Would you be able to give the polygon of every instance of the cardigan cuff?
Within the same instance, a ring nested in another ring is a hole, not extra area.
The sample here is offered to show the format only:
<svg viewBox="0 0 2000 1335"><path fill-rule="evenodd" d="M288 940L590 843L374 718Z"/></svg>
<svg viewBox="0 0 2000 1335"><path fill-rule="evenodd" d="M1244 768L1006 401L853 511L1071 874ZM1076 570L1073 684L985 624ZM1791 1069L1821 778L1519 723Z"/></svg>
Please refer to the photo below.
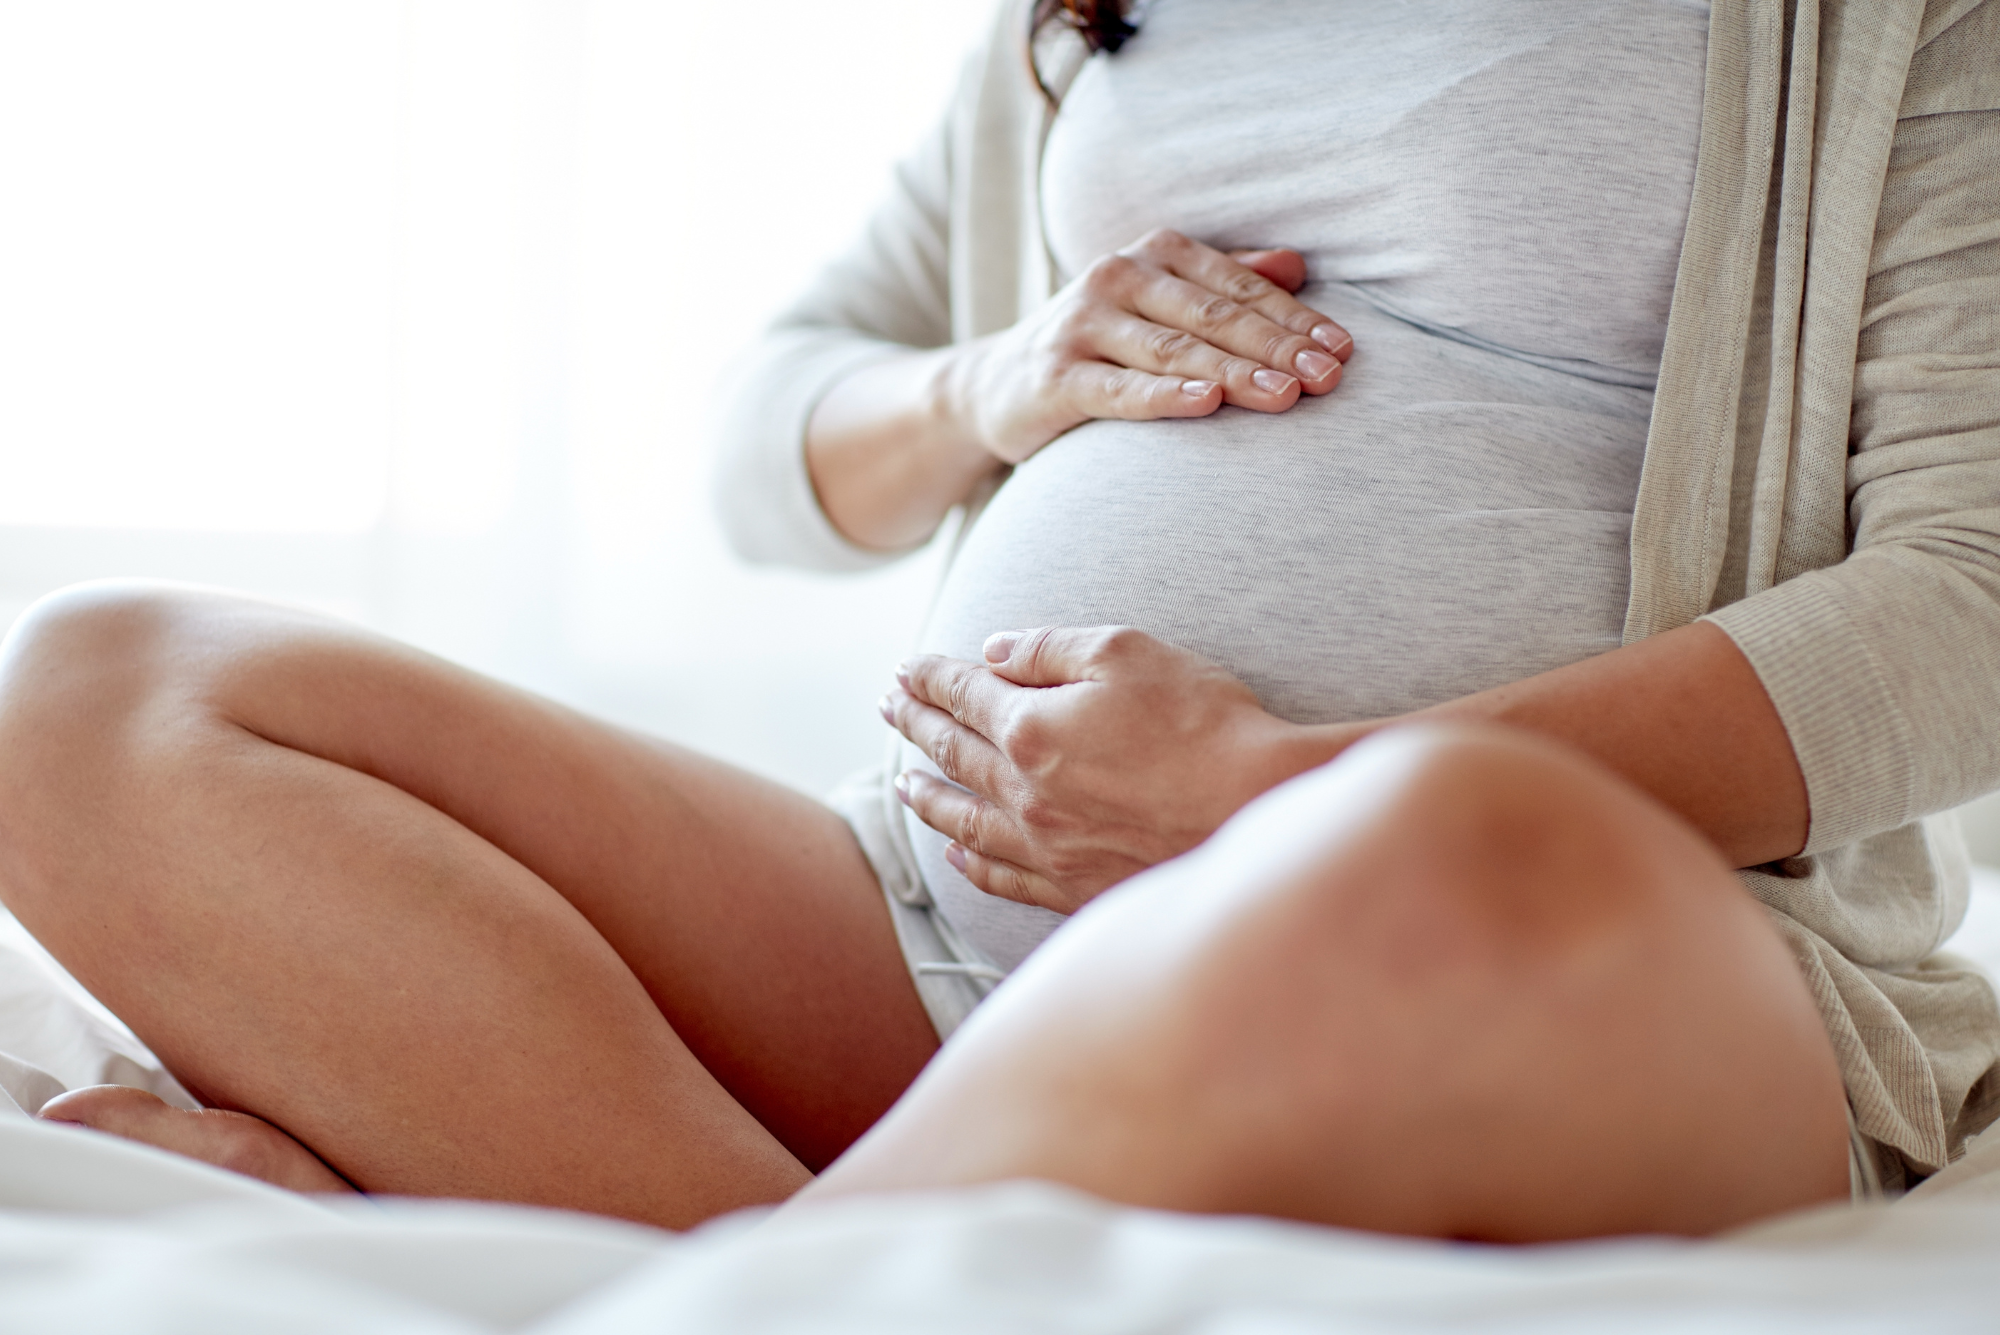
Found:
<svg viewBox="0 0 2000 1335"><path fill-rule="evenodd" d="M865 570L894 562L916 547L886 552L858 546L838 531L825 513L811 481L804 450L807 425L820 400L834 385L861 367L908 350L895 344L825 329L789 329L770 333L732 373L722 393L726 408L719 428L722 448L714 479L714 502L724 532L737 555L754 563L791 565L832 572Z"/></svg>
<svg viewBox="0 0 2000 1335"><path fill-rule="evenodd" d="M1727 633L1756 671L1787 732L1806 783L1811 816L1805 854L1821 852L1906 823L1913 815L1915 780L1912 731L1880 662L1833 592L1814 574L1805 574L1702 617Z"/></svg>

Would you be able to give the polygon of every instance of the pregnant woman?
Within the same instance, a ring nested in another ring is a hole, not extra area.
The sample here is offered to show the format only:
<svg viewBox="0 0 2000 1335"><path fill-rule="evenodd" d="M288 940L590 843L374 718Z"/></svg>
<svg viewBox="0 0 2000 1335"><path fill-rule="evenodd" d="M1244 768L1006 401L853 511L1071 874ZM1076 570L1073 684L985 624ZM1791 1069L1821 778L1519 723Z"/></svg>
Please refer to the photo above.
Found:
<svg viewBox="0 0 2000 1335"><path fill-rule="evenodd" d="M0 898L215 1111L181 1114L128 1091L79 1091L47 1111L302 1187L484 1197L580 1207L678 1226L759 1201L1042 1177L1143 1206L1269 1214L1437 1236L1530 1240L1645 1230L1706 1232L1799 1204L1895 1192L1943 1165L2000 1112L2000 1011L1984 978L1936 952L1965 910L1963 850L1922 819L2000 783L2000 130L1994 0L1485 0L1156 0L1147 11L1012 1L868 234L758 346L726 424L724 515L746 555L846 569L894 558L961 513L953 559L920 646L882 702L899 750L824 805L317 617L203 592L95 586L57 595L22 620L0 664Z"/></svg>

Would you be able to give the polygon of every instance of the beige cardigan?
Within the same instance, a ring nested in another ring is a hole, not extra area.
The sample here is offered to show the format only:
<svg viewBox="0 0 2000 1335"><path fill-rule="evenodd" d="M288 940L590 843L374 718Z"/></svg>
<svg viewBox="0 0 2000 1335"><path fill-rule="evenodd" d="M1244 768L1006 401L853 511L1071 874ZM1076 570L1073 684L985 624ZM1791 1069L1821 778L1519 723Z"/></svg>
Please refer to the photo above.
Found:
<svg viewBox="0 0 2000 1335"><path fill-rule="evenodd" d="M1935 951L1965 913L1964 850L1949 822L1922 819L2000 785L2000 0L1714 0L1696 177L1633 527L1627 642L1707 616L1740 645L1777 705L1806 777L1813 818L1804 855L1742 875L1793 944L1833 1036L1859 1129L1877 1142L1889 1181L1936 1170L2000 1112L2000 1007L1977 971ZM724 421L719 496L726 527L744 555L842 570L886 559L846 543L820 512L802 461L803 426L816 400L842 375L901 346L935 346L1008 327L1053 290L1036 189L1049 113L1022 59L1023 0L1005 0L986 44L971 57L945 124L905 166L867 234L752 351ZM1071 37L1043 47L1043 67L1061 87L1084 58Z"/></svg>

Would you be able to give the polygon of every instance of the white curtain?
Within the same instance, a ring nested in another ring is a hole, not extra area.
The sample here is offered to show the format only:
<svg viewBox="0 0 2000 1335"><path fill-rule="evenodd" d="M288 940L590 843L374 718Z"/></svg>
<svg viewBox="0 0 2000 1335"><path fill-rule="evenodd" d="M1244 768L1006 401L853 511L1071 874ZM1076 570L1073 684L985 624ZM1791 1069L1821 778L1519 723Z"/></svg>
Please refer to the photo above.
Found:
<svg viewBox="0 0 2000 1335"><path fill-rule="evenodd" d="M706 427L716 375L730 354L859 225L891 162L938 113L987 0L766 0L756 5L650 0L0 0L0 624L44 591L80 578L134 574L221 584L326 608L586 708L705 748L812 789L879 753L872 702L914 632L936 571L934 555L859 581L749 572L724 553L706 509Z"/></svg>

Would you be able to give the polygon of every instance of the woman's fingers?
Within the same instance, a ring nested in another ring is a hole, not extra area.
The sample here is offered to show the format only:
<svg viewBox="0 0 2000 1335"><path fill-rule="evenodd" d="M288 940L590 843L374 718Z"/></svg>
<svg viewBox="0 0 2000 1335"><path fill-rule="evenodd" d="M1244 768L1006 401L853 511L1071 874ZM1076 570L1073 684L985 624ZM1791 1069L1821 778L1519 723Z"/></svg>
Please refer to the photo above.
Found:
<svg viewBox="0 0 2000 1335"><path fill-rule="evenodd" d="M996 747L976 731L960 723L945 711L920 701L899 689L883 696L878 706L883 718L928 756L949 780L981 792L992 792L1012 768Z"/></svg>
<svg viewBox="0 0 2000 1335"><path fill-rule="evenodd" d="M955 841L946 847L945 858L974 886L985 893L1031 906L1067 913L1066 900L1055 885L1045 877L1003 860L988 857Z"/></svg>
<svg viewBox="0 0 2000 1335"><path fill-rule="evenodd" d="M1303 257L1296 251L1281 248L1273 249L1240 250L1228 252L1228 257L1250 269L1276 284L1286 292L1295 294L1304 284L1308 272Z"/></svg>
<svg viewBox="0 0 2000 1335"><path fill-rule="evenodd" d="M1178 232L1163 230L1149 234L1124 254L1143 259L1215 295L1252 310L1292 334L1308 338L1342 362L1352 352L1352 337L1339 324L1295 299L1288 289L1259 270L1268 267L1280 278L1295 277L1302 284L1305 276L1303 258L1290 251L1240 252L1258 264L1254 267Z"/></svg>
<svg viewBox="0 0 2000 1335"><path fill-rule="evenodd" d="M911 770L897 776L894 784L898 796L927 826L988 859L1027 860L1030 850L1027 841L1009 815L997 805L922 770Z"/></svg>
<svg viewBox="0 0 2000 1335"><path fill-rule="evenodd" d="M1327 393L1339 382L1343 366L1333 350L1348 351L1352 342L1343 329L1296 301L1276 283L1218 251L1167 232L1095 264L1084 280L1102 301L1094 322L1094 354L1106 361L1149 372L1221 381L1230 404L1275 412L1291 406L1300 390L1315 395ZM1122 311L1139 319L1117 318Z"/></svg>
<svg viewBox="0 0 2000 1335"><path fill-rule="evenodd" d="M1011 328L961 345L948 360L942 404L945 429L988 455L1018 466L1061 435L1093 419L1147 420L1208 415L1226 403L1275 414L1295 405L1300 394L1327 394L1340 380L1352 340L1343 328L1290 295L1306 278L1303 257L1287 249L1238 252L1246 263L1177 233L1164 230L1097 260L1038 311Z"/></svg>
<svg viewBox="0 0 2000 1335"><path fill-rule="evenodd" d="M1310 342L1305 345L1314 361L1308 367L1319 374L1319 380L1309 381L1297 370L1286 372L1274 369L1260 358L1217 346L1204 335L1138 316L1119 314L1106 317L1099 334L1100 353L1107 361L1149 373L1220 383L1226 403L1268 412L1281 411L1296 402L1301 391L1323 394L1339 381L1340 364ZM1297 341L1270 325L1236 341L1240 344L1259 336Z"/></svg>
<svg viewBox="0 0 2000 1335"><path fill-rule="evenodd" d="M899 663L895 674L898 685L919 701L945 711L958 721L990 739L996 737L1020 691L1017 686L997 676L981 664L938 654L917 654Z"/></svg>
<svg viewBox="0 0 2000 1335"><path fill-rule="evenodd" d="M1342 370L1338 359L1306 333L1292 331L1254 307L1218 293L1203 285L1172 274L1157 274L1134 293L1133 311L1148 322L1186 333L1265 374L1267 382L1273 377L1296 378L1308 393L1325 394L1337 384Z"/></svg>
<svg viewBox="0 0 2000 1335"><path fill-rule="evenodd" d="M1063 387L1068 404L1078 416L1088 419L1112 418L1137 421L1210 415L1227 399L1224 388L1218 381L1157 374L1096 360L1075 362L1063 372Z"/></svg>

